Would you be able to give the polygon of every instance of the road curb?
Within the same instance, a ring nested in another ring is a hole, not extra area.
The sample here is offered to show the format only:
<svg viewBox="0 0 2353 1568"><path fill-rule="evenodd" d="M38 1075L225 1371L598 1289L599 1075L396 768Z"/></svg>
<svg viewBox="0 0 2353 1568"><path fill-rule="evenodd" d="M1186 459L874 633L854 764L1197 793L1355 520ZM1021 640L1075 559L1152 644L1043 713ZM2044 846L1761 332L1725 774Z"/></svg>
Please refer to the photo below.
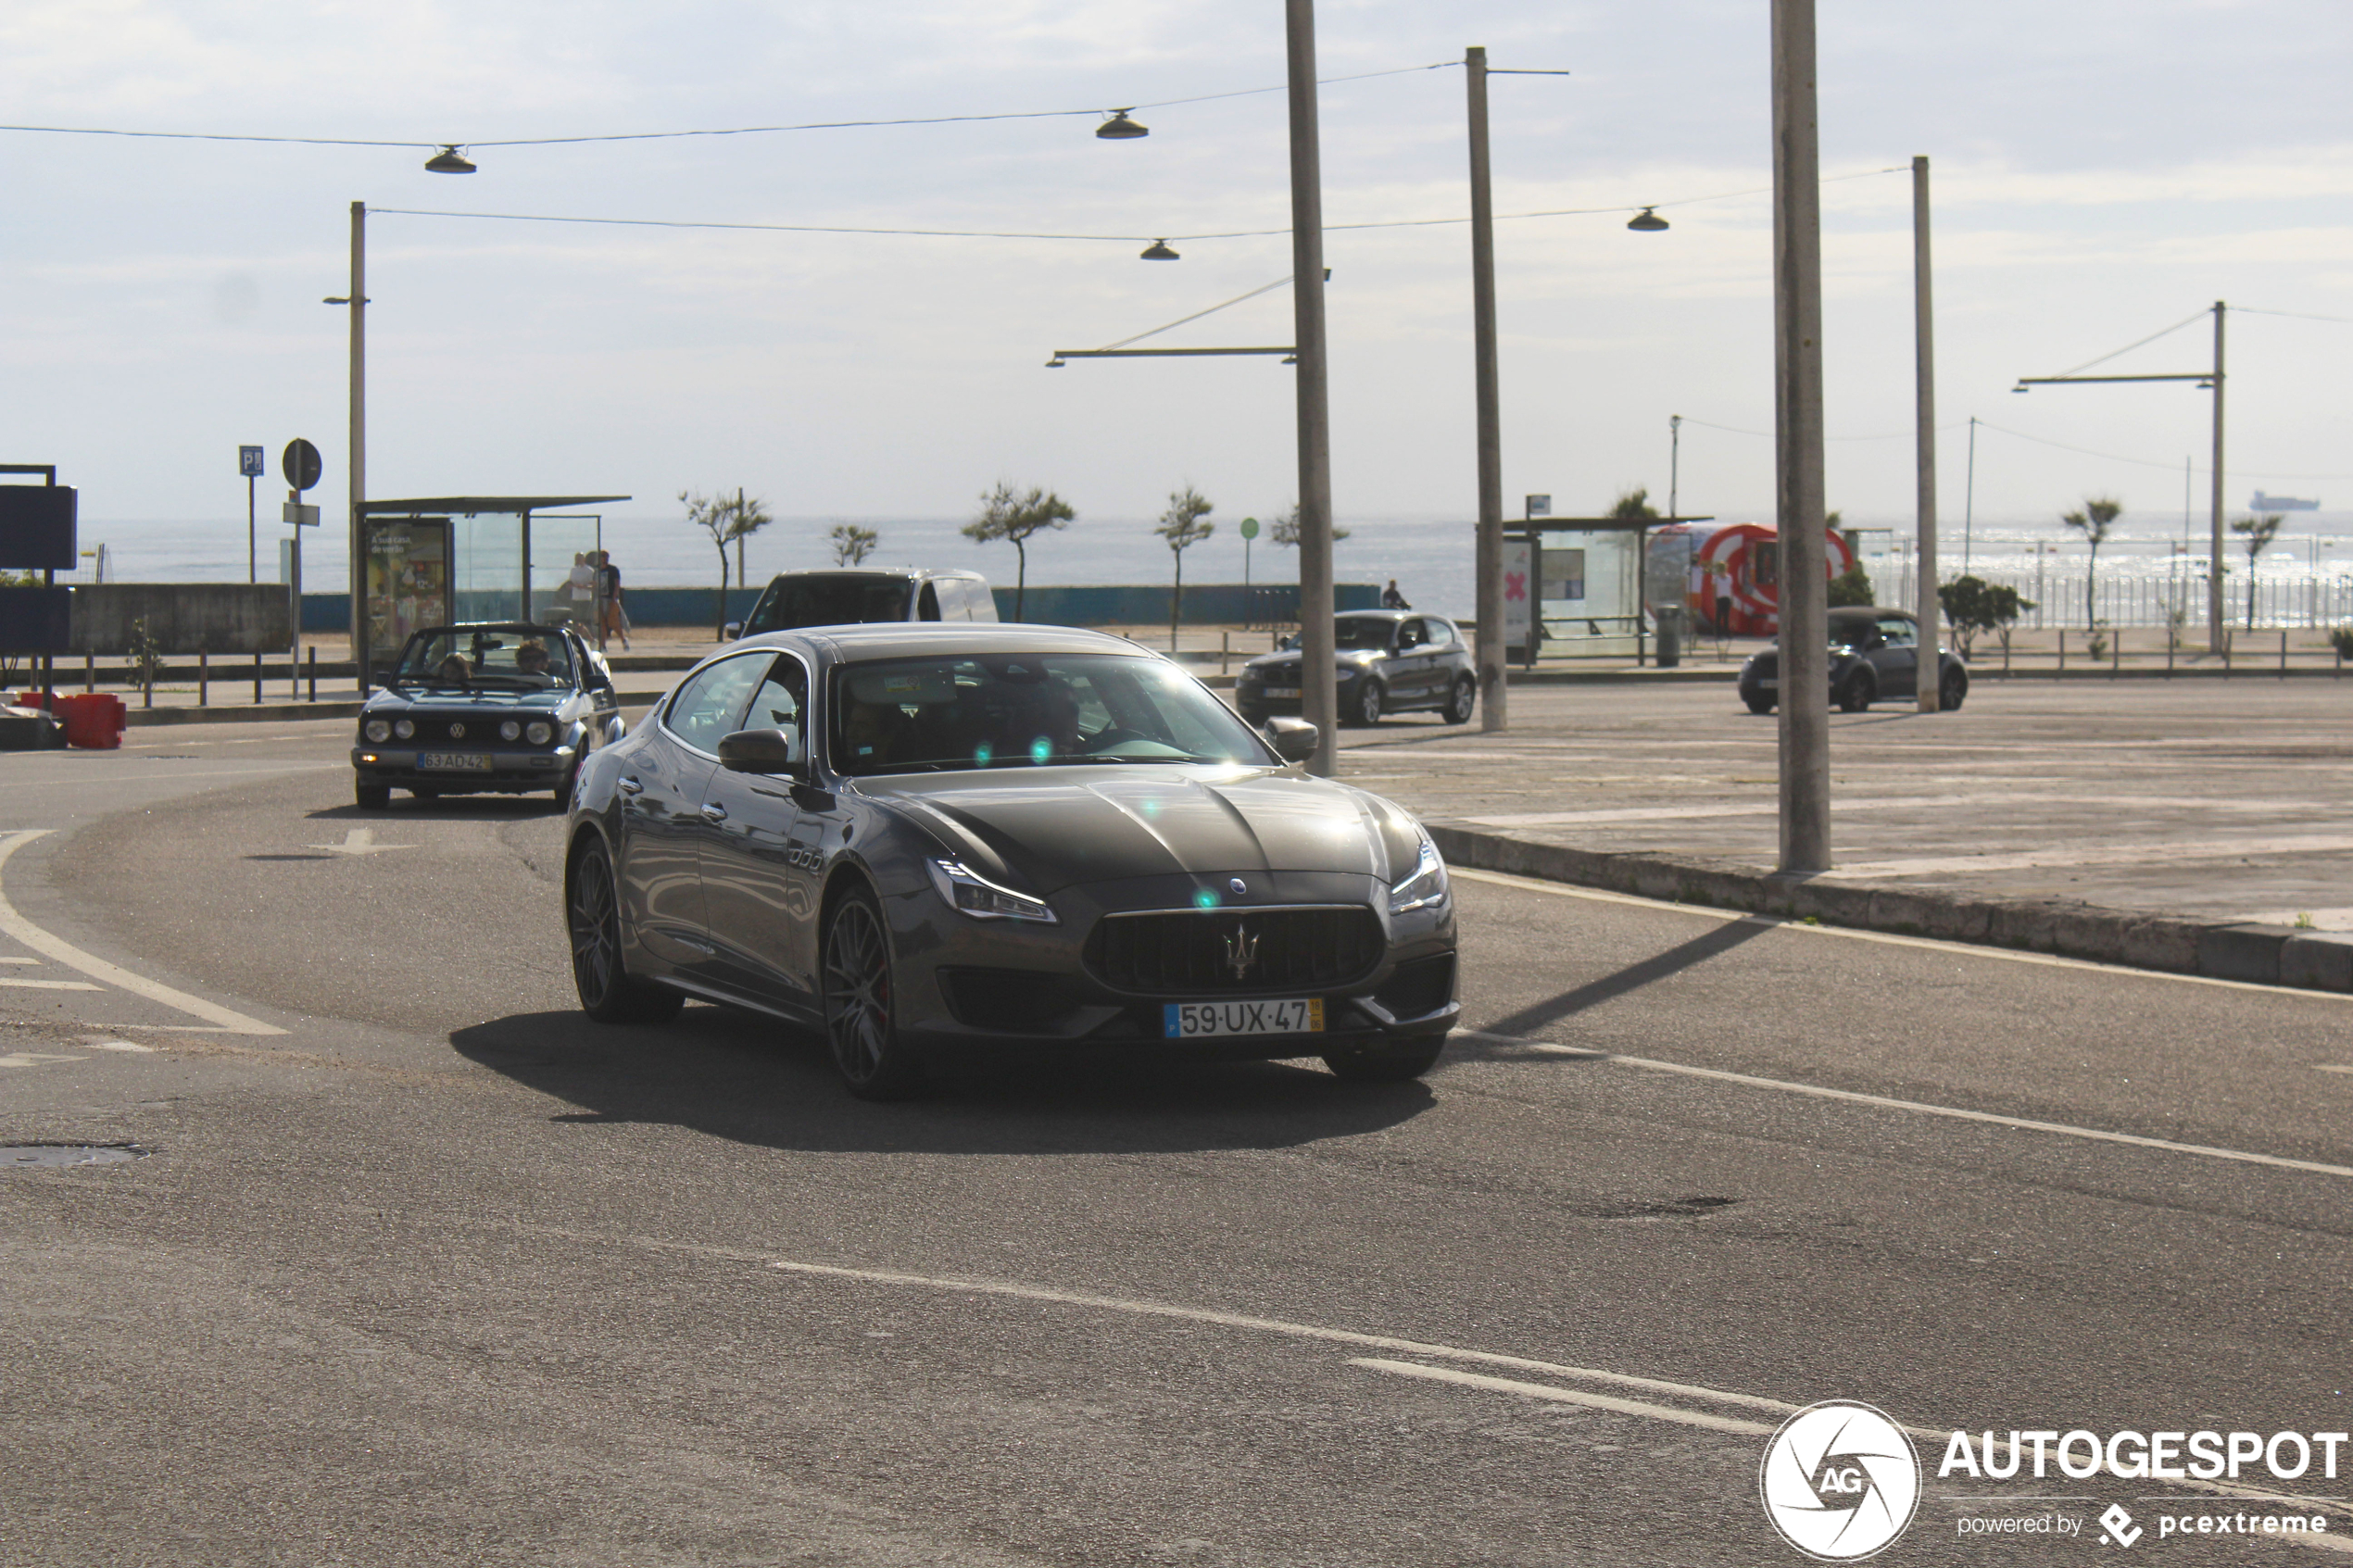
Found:
<svg viewBox="0 0 2353 1568"><path fill-rule="evenodd" d="M2353 992L2353 939L2283 926L2116 910L2068 901L1985 897L1892 885L1782 876L1729 861L1590 850L1530 841L1432 822L1425 825L1449 864L1771 917L2043 953L2161 972L2338 993Z"/></svg>
<svg viewBox="0 0 2353 1568"><path fill-rule="evenodd" d="M198 707L130 708L125 721L130 727L199 723L261 722L297 720L350 719L358 717L364 706L356 699L251 705L213 705ZM670 688L616 693L623 707L647 706L660 700Z"/></svg>

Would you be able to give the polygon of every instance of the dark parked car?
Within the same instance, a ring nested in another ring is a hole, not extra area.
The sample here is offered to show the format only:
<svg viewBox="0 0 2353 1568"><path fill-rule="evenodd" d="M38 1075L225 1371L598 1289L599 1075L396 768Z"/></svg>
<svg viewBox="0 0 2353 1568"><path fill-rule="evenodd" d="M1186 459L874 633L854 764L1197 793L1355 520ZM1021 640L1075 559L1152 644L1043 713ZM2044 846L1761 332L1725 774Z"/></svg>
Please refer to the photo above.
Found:
<svg viewBox="0 0 2353 1568"><path fill-rule="evenodd" d="M1438 709L1449 723L1466 723L1473 715L1478 689L1471 651L1453 623L1441 617L1419 611L1353 611L1335 616L1335 648L1338 664L1338 710L1343 722L1370 725L1388 713L1416 709ZM1235 707L1253 724L1273 714L1300 712L1302 702L1302 655L1289 638L1284 648L1252 659L1237 676Z"/></svg>
<svg viewBox="0 0 2353 1568"><path fill-rule="evenodd" d="M550 791L559 803L568 801L582 760L594 747L625 734L611 678L601 659L573 628L520 623L481 623L419 631L406 644L383 690L370 698L363 709L352 757L357 804L365 809L384 809L396 786L422 799L457 793Z"/></svg>
<svg viewBox="0 0 2353 1568"><path fill-rule="evenodd" d="M1828 611L1830 651L1829 696L1843 712L1861 712L1879 697L1917 698L1918 622L1911 613L1896 608L1842 607ZM1739 695L1753 713L1771 713L1779 696L1778 650L1768 648L1747 659L1739 675ZM1966 664L1949 649L1940 649L1939 707L1944 710L1959 709L1968 694L1969 682Z"/></svg>
<svg viewBox="0 0 2353 1568"><path fill-rule="evenodd" d="M890 569L791 571L774 577L744 622L725 626L725 640L800 627L884 621L998 621L992 590L984 577L972 571Z"/></svg>
<svg viewBox="0 0 2353 1568"><path fill-rule="evenodd" d="M1393 803L1285 764L1313 750L1314 726L1280 719L1262 736L1170 661L1102 633L1057 627L897 624L765 634L701 662L630 737L590 757L567 827L566 905L578 996L592 1019L658 1022L693 995L822 1031L852 1093L889 1098L917 1087L927 1066L1053 1047L1095 1059L1124 1051L1261 1058L1322 1057L1340 1076L1402 1080L1430 1068L1454 1019L1455 924L1445 868L1427 832Z"/></svg>

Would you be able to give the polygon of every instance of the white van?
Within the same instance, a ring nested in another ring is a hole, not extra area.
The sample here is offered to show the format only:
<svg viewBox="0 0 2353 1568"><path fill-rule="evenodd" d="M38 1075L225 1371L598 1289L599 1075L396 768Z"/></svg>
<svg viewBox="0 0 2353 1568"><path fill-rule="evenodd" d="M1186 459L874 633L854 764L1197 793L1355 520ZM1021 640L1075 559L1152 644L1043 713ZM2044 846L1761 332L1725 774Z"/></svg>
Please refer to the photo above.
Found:
<svg viewBox="0 0 2353 1568"><path fill-rule="evenodd" d="M774 576L745 621L725 627L726 640L770 632L814 626L882 621L999 621L991 587L981 574L961 571L936 571L912 569L801 571Z"/></svg>

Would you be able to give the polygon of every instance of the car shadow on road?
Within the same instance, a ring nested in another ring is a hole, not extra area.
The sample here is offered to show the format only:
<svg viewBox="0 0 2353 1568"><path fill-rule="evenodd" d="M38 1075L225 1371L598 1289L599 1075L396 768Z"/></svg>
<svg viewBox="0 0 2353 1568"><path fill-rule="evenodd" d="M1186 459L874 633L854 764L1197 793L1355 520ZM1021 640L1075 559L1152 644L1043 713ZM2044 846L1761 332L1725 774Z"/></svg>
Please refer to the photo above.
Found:
<svg viewBox="0 0 2353 1568"><path fill-rule="evenodd" d="M819 1038L731 1009L693 1005L669 1024L604 1027L573 1011L518 1014L458 1030L449 1040L465 1058L528 1087L579 1108L550 1118L568 1124L660 1123L758 1147L820 1152L918 1152L966 1154L1132 1153L1281 1148L1382 1130L1408 1120L1436 1103L1425 1084L1355 1084L1297 1063L1045 1059L960 1072L920 1099L892 1104L863 1103L841 1088Z"/></svg>
<svg viewBox="0 0 2353 1568"><path fill-rule="evenodd" d="M446 797L426 801L400 798L388 808L371 810L348 802L304 813L306 819L376 826L396 825L406 821L523 821L561 816L567 808L555 802L548 791L524 795L490 795Z"/></svg>

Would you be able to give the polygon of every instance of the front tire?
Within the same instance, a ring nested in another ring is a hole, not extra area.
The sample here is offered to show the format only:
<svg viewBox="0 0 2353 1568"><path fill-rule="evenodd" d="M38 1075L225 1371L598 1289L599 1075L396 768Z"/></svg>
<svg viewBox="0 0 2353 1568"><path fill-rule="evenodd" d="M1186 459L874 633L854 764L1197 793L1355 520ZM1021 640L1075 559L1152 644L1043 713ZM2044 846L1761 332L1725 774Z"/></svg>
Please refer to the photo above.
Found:
<svg viewBox="0 0 2353 1568"><path fill-rule="evenodd" d="M1443 714L1446 723L1459 725L1469 723L1474 715L1477 696L1476 682L1467 674L1457 679Z"/></svg>
<svg viewBox="0 0 2353 1568"><path fill-rule="evenodd" d="M1940 684L1939 707L1942 711L1957 711L1962 706L1969 690L1968 677L1961 671L1955 669L1944 672Z"/></svg>
<svg viewBox="0 0 2353 1568"><path fill-rule="evenodd" d="M1760 696L1743 697L1746 708L1754 714L1760 716L1771 715L1777 704L1774 698Z"/></svg>
<svg viewBox="0 0 2353 1568"><path fill-rule="evenodd" d="M822 992L827 1036L836 1068L851 1095L870 1101L906 1098L920 1087L920 1068L896 1030L895 995L887 930L879 906L870 891L857 885L839 898L827 921L823 939Z"/></svg>
<svg viewBox="0 0 2353 1568"><path fill-rule="evenodd" d="M1838 690L1837 704L1843 712L1856 713L1867 711L1875 696L1872 682L1868 675L1858 671L1848 678Z"/></svg>
<svg viewBox="0 0 2353 1568"><path fill-rule="evenodd" d="M1355 1082L1403 1082L1420 1078L1435 1065L1443 1051L1446 1035L1439 1034L1363 1047L1326 1054L1322 1060L1336 1077Z"/></svg>
<svg viewBox="0 0 2353 1568"><path fill-rule="evenodd" d="M682 994L628 974L623 958L618 889L609 854L601 843L591 840L574 859L566 899L576 992L586 1015L599 1023L656 1023L674 1018L685 1004Z"/></svg>
<svg viewBox="0 0 2353 1568"><path fill-rule="evenodd" d="M355 802L359 809L367 810L384 810L389 808L391 794L390 786L358 782L355 786Z"/></svg>
<svg viewBox="0 0 2353 1568"><path fill-rule="evenodd" d="M1350 719L1356 725L1367 727L1378 725L1385 710L1385 694L1379 683L1368 676L1360 680Z"/></svg>

